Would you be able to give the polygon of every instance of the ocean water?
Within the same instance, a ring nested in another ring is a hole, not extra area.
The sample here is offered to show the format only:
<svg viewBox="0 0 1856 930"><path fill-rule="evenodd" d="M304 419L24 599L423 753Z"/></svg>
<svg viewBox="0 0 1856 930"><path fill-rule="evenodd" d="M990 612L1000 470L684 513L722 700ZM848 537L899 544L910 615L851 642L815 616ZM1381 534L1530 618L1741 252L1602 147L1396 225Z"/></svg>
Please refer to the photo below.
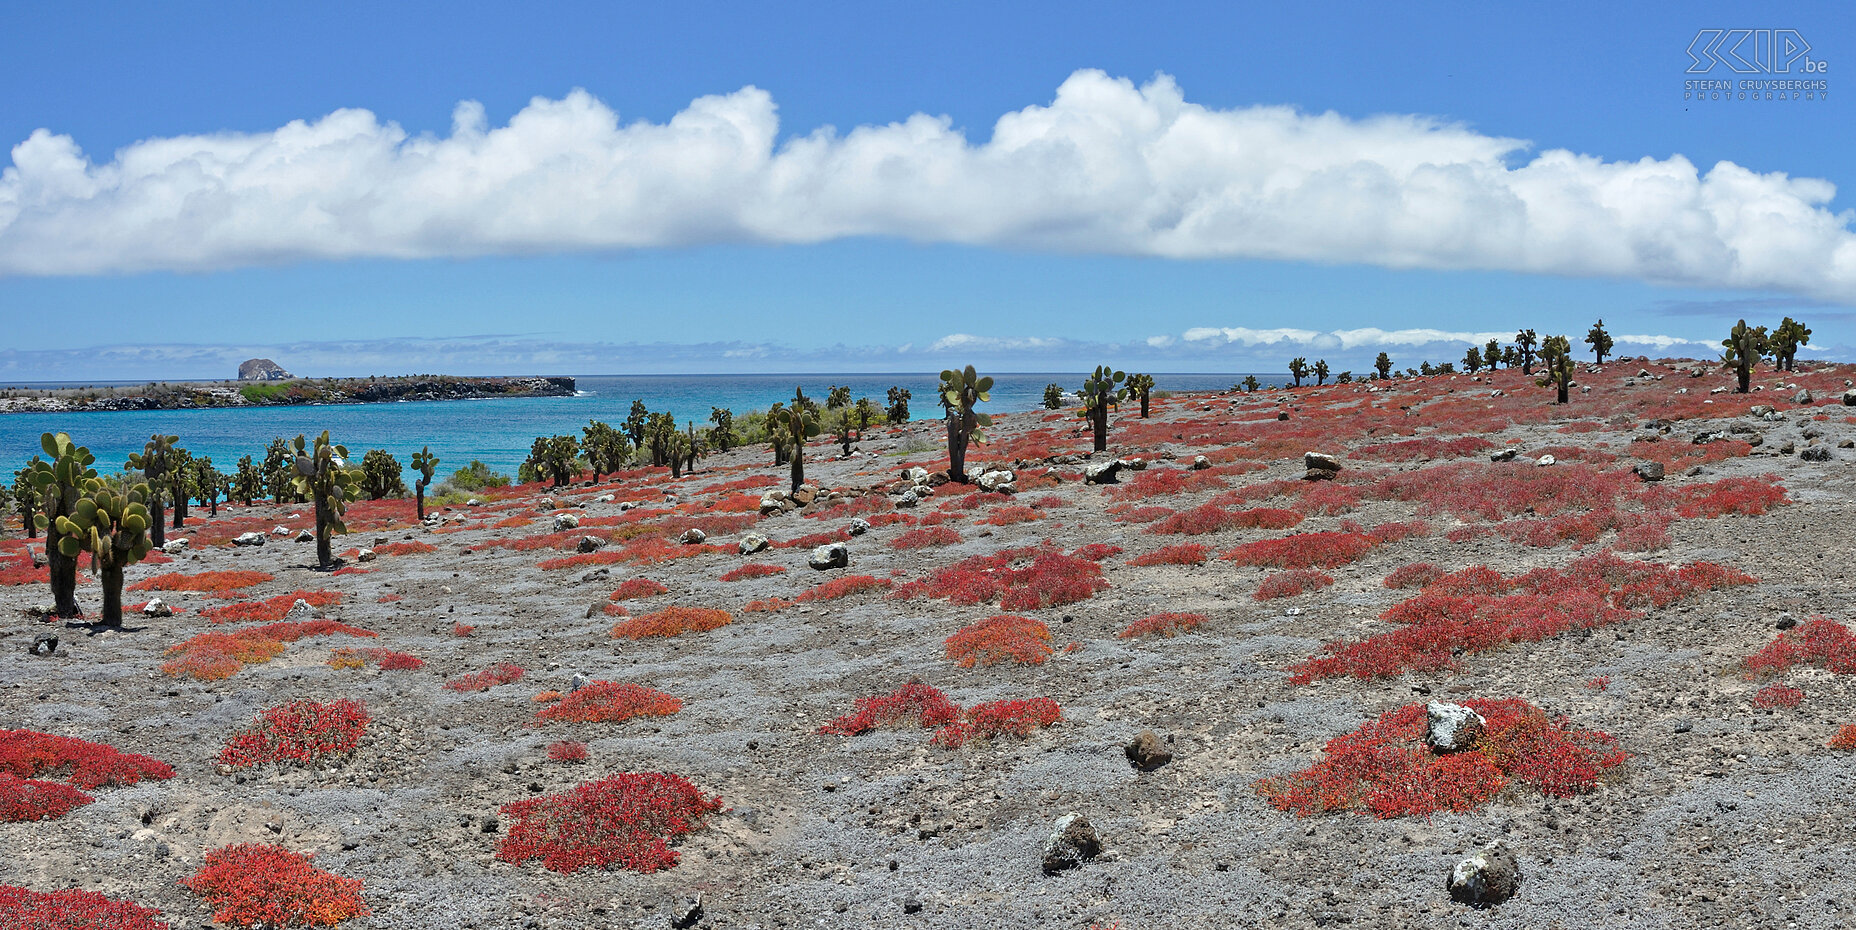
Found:
<svg viewBox="0 0 1856 930"><path fill-rule="evenodd" d="M892 384L911 390L911 416L917 420L940 415L935 399L938 373L822 375L661 375L577 377L578 396L342 405L151 411L0 414L0 478L11 482L11 472L40 450L39 437L46 432L66 432L97 455L99 470L114 470L154 434L173 434L194 456L210 456L221 471L230 472L242 454L259 458L271 437L314 436L325 429L354 456L374 447L388 450L405 465L413 452L428 445L439 458L441 476L475 459L512 476L536 436L574 433L594 418L616 425L625 420L634 399L705 427L713 407L727 407L738 415L792 398L795 386L804 385L807 395L823 403L830 385L850 386L853 398L866 396L881 406ZM1055 383L1074 393L1087 376L1074 373L1000 373L983 412L1018 412L1040 408L1045 385ZM1156 391L1228 390L1246 374L1155 374ZM1257 374L1266 385L1282 381L1282 376Z"/></svg>

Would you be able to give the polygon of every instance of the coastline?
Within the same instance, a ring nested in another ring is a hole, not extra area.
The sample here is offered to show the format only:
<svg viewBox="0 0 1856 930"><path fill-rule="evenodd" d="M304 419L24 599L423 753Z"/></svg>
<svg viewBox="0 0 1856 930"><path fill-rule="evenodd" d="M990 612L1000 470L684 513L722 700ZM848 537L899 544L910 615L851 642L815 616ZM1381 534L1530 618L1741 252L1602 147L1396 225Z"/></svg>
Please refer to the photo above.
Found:
<svg viewBox="0 0 1856 930"><path fill-rule="evenodd" d="M371 404L425 401L575 396L575 378L562 376L404 376L394 377L184 382L156 382L134 387L64 388L33 391L30 396L14 396L20 389L9 390L0 399L0 414L117 411L142 411Z"/></svg>

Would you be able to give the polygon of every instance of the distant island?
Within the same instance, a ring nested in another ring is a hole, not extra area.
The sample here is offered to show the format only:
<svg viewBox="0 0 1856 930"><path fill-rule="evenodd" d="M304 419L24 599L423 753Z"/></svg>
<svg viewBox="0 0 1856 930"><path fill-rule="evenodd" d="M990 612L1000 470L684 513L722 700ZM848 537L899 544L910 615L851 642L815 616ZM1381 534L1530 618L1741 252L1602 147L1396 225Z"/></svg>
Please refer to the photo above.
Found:
<svg viewBox="0 0 1856 930"><path fill-rule="evenodd" d="M0 391L0 413L193 409L318 404L352 404L521 397L572 396L576 391L574 377L485 377L426 375L354 378L297 378L269 359L252 359L240 365L237 380L193 382L155 382L134 386L76 387L38 390L17 388Z"/></svg>

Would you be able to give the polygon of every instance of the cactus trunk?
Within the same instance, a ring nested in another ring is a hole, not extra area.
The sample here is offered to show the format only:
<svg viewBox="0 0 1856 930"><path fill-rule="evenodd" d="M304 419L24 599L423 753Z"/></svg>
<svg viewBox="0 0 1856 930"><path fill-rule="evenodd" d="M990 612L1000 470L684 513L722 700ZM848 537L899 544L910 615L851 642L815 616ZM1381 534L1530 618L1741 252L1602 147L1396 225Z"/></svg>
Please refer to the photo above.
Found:
<svg viewBox="0 0 1856 930"><path fill-rule="evenodd" d="M65 556L54 542L45 547L56 616L63 618L71 618L81 616L75 601L77 559Z"/></svg>
<svg viewBox="0 0 1856 930"><path fill-rule="evenodd" d="M332 530L333 516L324 500L318 495L315 504L317 558L319 570L327 571L332 568Z"/></svg>
<svg viewBox="0 0 1856 930"><path fill-rule="evenodd" d="M149 507L151 518L151 524L149 529L151 542L155 548L161 548L165 545L164 530L164 517L162 500L159 491L151 484L149 495L150 496Z"/></svg>
<svg viewBox="0 0 1856 930"><path fill-rule="evenodd" d="M950 410L947 420L947 437L949 460L948 476L950 480L961 483L967 483L968 479L965 468L965 456L967 448L967 435L960 427L960 412Z"/></svg>
<svg viewBox="0 0 1856 930"><path fill-rule="evenodd" d="M122 626L122 594L124 582L124 568L120 565L105 565L100 572L100 578L103 598L100 623L106 626L117 627Z"/></svg>
<svg viewBox="0 0 1856 930"><path fill-rule="evenodd" d="M1750 387L1751 365L1744 351L1741 351L1736 371L1738 393L1749 393Z"/></svg>
<svg viewBox="0 0 1856 930"><path fill-rule="evenodd" d="M1569 386L1567 380L1562 378L1557 383L1557 403L1564 405L1569 402Z"/></svg>
<svg viewBox="0 0 1856 930"><path fill-rule="evenodd" d="M1150 410L1150 392L1143 391L1140 398L1140 415L1143 420L1149 418Z"/></svg>
<svg viewBox="0 0 1856 930"><path fill-rule="evenodd" d="M1108 408L1106 403L1101 403L1091 410L1091 425L1093 436L1093 449L1097 452L1107 451L1108 419Z"/></svg>
<svg viewBox="0 0 1856 930"><path fill-rule="evenodd" d="M184 496L177 494L173 511L172 529L179 530L184 528L184 521L187 515L187 501Z"/></svg>
<svg viewBox="0 0 1856 930"><path fill-rule="evenodd" d="M797 491L804 482L803 454L794 454L791 459L791 491Z"/></svg>
<svg viewBox="0 0 1856 930"><path fill-rule="evenodd" d="M424 493L426 484L424 480L415 481L415 491L417 519L421 522L425 520Z"/></svg>

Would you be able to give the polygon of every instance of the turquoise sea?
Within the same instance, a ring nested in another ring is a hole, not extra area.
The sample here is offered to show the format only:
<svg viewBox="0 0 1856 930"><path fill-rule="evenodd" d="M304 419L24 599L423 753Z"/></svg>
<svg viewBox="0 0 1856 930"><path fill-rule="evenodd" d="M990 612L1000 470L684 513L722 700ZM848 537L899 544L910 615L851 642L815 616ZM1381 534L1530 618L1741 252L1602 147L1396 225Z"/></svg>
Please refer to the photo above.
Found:
<svg viewBox="0 0 1856 930"><path fill-rule="evenodd" d="M707 425L712 407L727 407L738 415L791 398L795 386L803 385L807 394L823 403L830 385L848 385L854 397L868 396L881 406L892 384L911 390L911 414L917 420L940 414L934 398L939 373L577 376L578 396L382 404L0 415L0 476L10 482L12 472L38 451L41 433L63 431L91 449L102 469L117 467L156 433L179 435L181 444L197 456L208 455L222 471L231 471L241 454L259 456L272 436L314 435L326 429L355 456L372 447L388 450L404 463L424 445L439 456L443 475L475 458L512 475L536 436L578 432L592 418L618 425L627 417L633 399L642 399L652 411L671 411L680 419ZM1086 375L1071 373L1015 373L996 375L992 401L979 409L995 412L1016 412L1040 408L1045 385L1053 382L1074 393ZM1229 389L1246 374L1155 374L1156 390L1200 391ZM1281 375L1257 375L1266 385L1282 381Z"/></svg>

